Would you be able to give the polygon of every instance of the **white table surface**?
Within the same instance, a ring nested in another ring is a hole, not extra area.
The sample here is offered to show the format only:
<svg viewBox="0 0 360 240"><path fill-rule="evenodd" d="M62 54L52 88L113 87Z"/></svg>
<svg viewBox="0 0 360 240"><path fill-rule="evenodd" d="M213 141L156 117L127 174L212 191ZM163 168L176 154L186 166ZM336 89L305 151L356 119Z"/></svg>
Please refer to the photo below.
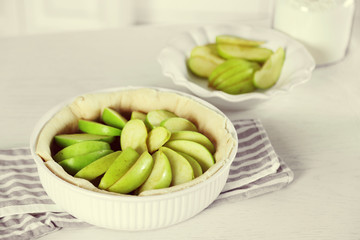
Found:
<svg viewBox="0 0 360 240"><path fill-rule="evenodd" d="M360 21L357 17L349 53L343 61L333 65L315 69L311 81L290 91L249 111L224 111L231 118L260 118L276 151L286 162L295 173L295 181L282 190L247 200L231 199L221 204L209 208L185 222L160 230L141 232L121 232L94 227L86 228L64 229L40 238L45 240L74 239L255 239L360 239L360 63ZM141 26L130 28L92 32L81 32L52 35L43 35L0 39L0 149L27 146L30 134L37 120L49 109L63 100L82 93L98 89L131 85L143 85L167 87L187 91L173 85L171 81L162 75L160 67L156 59L160 50L170 38L180 32L187 30L189 26Z"/></svg>

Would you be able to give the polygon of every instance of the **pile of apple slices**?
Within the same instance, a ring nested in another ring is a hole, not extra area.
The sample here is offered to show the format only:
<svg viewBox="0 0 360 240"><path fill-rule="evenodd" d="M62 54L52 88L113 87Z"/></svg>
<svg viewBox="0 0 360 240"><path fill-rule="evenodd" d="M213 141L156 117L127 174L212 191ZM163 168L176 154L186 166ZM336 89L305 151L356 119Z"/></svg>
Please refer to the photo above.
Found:
<svg viewBox="0 0 360 240"><path fill-rule="evenodd" d="M61 134L54 136L54 141L59 148L52 158L61 165L66 172L75 177L86 179L101 189L113 192L127 194L138 194L147 190L165 188L188 182L201 175L211 167L215 162L214 158L215 148L213 144L204 134L200 133L195 125L189 120L182 118L167 110L155 110L145 113L133 111L129 121L118 112L110 108L105 108L101 117L102 122L79 120L78 127L81 133Z"/></svg>
<svg viewBox="0 0 360 240"><path fill-rule="evenodd" d="M216 36L216 43L209 44L195 47L191 52L187 65L191 72L200 77L208 79L208 84L211 88L225 92L229 94L238 94L251 92L257 89L267 89L273 86L279 79L285 58L285 53L284 49L280 47L274 52L270 49L260 46L266 42L246 39L234 36L224 35Z"/></svg>

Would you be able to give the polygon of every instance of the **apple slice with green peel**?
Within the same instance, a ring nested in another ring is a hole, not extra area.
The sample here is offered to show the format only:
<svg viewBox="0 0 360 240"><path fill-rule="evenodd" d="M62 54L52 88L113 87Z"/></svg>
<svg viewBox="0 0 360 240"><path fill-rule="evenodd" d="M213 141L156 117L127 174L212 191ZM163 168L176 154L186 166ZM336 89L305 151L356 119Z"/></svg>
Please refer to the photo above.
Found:
<svg viewBox="0 0 360 240"><path fill-rule="evenodd" d="M261 67L259 64L260 63L254 62L250 62L251 67L254 69L254 72L262 68Z"/></svg>
<svg viewBox="0 0 360 240"><path fill-rule="evenodd" d="M225 60L218 55L217 52L216 45L214 44L206 44L208 45L198 46L192 49L190 56L187 62L188 68L196 75L203 78L208 78L213 70L219 65L223 63Z"/></svg>
<svg viewBox="0 0 360 240"><path fill-rule="evenodd" d="M81 133L77 133L73 134L60 134L55 136L54 139L55 143L59 146L62 147L66 147L79 142L86 141L102 141L106 142L111 143L115 140L114 136L97 135L93 134Z"/></svg>
<svg viewBox="0 0 360 240"><path fill-rule="evenodd" d="M154 165L150 175L137 191L137 195L144 191L155 189L157 189L166 188L170 186L172 179L172 172L170 163L168 159L165 154L161 151L156 151L152 156L154 161Z"/></svg>
<svg viewBox="0 0 360 240"><path fill-rule="evenodd" d="M117 181L111 186L106 190L113 192L122 193L124 193L122 194L128 193L136 189L144 183L150 175L153 168L154 162L152 156L147 152L143 152L137 160L127 172Z"/></svg>
<svg viewBox="0 0 360 240"><path fill-rule="evenodd" d="M283 48L278 48L264 64L260 70L255 73L253 80L253 84L258 88L263 89L267 89L271 87L276 83L280 76L285 59L285 52Z"/></svg>
<svg viewBox="0 0 360 240"><path fill-rule="evenodd" d="M74 175L83 168L100 158L109 154L113 152L112 150L100 150L98 151L92 152L82 155L77 156L60 161L59 164L63 167L65 171L72 175Z"/></svg>
<svg viewBox="0 0 360 240"><path fill-rule="evenodd" d="M245 63L240 64L229 69L221 74L210 83L211 84L210 86L214 88L215 88L220 84L231 77L246 70L251 69L252 69L252 64L250 64L250 62Z"/></svg>
<svg viewBox="0 0 360 240"><path fill-rule="evenodd" d="M131 114L130 120L131 118L131 120L134 119L139 119L143 121L145 121L146 117L146 114L138 111L133 111Z"/></svg>
<svg viewBox="0 0 360 240"><path fill-rule="evenodd" d="M84 179L91 181L95 179L105 173L114 161L119 155L122 151L117 151L100 158L86 166L76 173L75 176L76 177Z"/></svg>
<svg viewBox="0 0 360 240"><path fill-rule="evenodd" d="M251 62L251 66L253 70L253 73L247 78L242 81L240 81L236 83L229 85L231 84L225 84L225 86L221 86L219 90L220 90L226 93L235 95L236 94L248 93L253 91L256 89L254 85L253 84L253 78L256 71L260 69L260 68L259 64L255 62Z"/></svg>
<svg viewBox="0 0 360 240"><path fill-rule="evenodd" d="M79 130L86 133L93 134L101 135L114 136L119 136L121 135L121 131L120 129L105 125L97 122L85 120L79 120L78 123Z"/></svg>
<svg viewBox="0 0 360 240"><path fill-rule="evenodd" d="M220 56L226 59L235 58L240 58L252 61L264 62L272 55L273 51L269 49L265 48L255 47L244 47L239 45L229 44L220 43L218 44L217 45L217 49Z"/></svg>
<svg viewBox="0 0 360 240"><path fill-rule="evenodd" d="M77 143L76 143L62 149L54 155L53 159L57 162L59 162L66 159L96 151L101 150L109 150L111 149L109 143L100 141L85 141Z"/></svg>
<svg viewBox="0 0 360 240"><path fill-rule="evenodd" d="M171 186L173 186L188 182L194 179L194 172L192 167L187 159L175 151L169 148L165 147L161 147L159 151L161 151L165 154L169 161L171 166L172 173L172 177Z"/></svg>
<svg viewBox="0 0 360 240"><path fill-rule="evenodd" d="M238 94L253 92L256 89L253 83L253 78L250 78L245 81L243 81L233 85L226 88L220 90L226 93L235 95Z"/></svg>
<svg viewBox="0 0 360 240"><path fill-rule="evenodd" d="M218 90L221 90L225 88L229 87L240 82L242 82L244 81L253 75L255 69L249 68L245 70L237 73L230 77L226 79L216 86L217 91Z"/></svg>
<svg viewBox="0 0 360 240"><path fill-rule="evenodd" d="M203 172L206 172L210 167L214 165L215 161L213 156L207 148L200 144L192 141L184 140L174 140L166 143L164 146L169 148L175 151L182 152L191 156L192 157L201 165Z"/></svg>
<svg viewBox="0 0 360 240"><path fill-rule="evenodd" d="M107 189L123 176L124 176L129 169L133 166L139 157L139 155L134 149L130 148L125 148L127 149L123 150L110 166L106 172L105 173L100 182L98 187L101 189Z"/></svg>
<svg viewBox="0 0 360 240"><path fill-rule="evenodd" d="M169 111L165 110L154 110L147 113L145 123L149 128L150 130L154 128L155 127L160 126L160 123L164 120L170 118L176 117L178 116Z"/></svg>
<svg viewBox="0 0 360 240"><path fill-rule="evenodd" d="M127 121L121 114L114 110L110 108L104 108L102 115L102 119L104 123L110 126L121 129L123 128Z"/></svg>
<svg viewBox="0 0 360 240"><path fill-rule="evenodd" d="M212 43L211 44L201 45L194 47L191 51L190 55L191 57L196 56L213 55L218 56L216 46L216 44Z"/></svg>
<svg viewBox="0 0 360 240"><path fill-rule="evenodd" d="M210 75L209 78L209 85L212 85L213 81L221 74L230 69L234 67L242 64L247 66L249 63L249 62L243 59L233 58L234 59L229 59L227 60L223 63L216 67Z"/></svg>
<svg viewBox="0 0 360 240"><path fill-rule="evenodd" d="M169 141L178 140L187 140L196 142L204 146L209 150L211 154L214 154L215 152L215 148L213 144L206 136L201 133L192 131L179 131L172 133L172 134L169 140Z"/></svg>
<svg viewBox="0 0 360 240"><path fill-rule="evenodd" d="M136 151L140 154L141 154L145 151L147 151L147 145L146 141L148 134L147 129L144 122L141 120L137 119L133 119L133 120L128 121L125 125L122 131L122 134L120 138L120 144L122 149L126 149L126 148L130 147Z"/></svg>
<svg viewBox="0 0 360 240"><path fill-rule="evenodd" d="M196 76L204 78L208 78L211 74L220 64L213 61L212 60L202 56L193 56L195 57L190 57L187 62L187 64L192 73L194 73Z"/></svg>
<svg viewBox="0 0 360 240"><path fill-rule="evenodd" d="M227 35L220 35L216 37L216 43L235 44L244 46L255 47L259 46L265 43L265 41L261 41L253 40L246 39L235 36Z"/></svg>
<svg viewBox="0 0 360 240"><path fill-rule="evenodd" d="M165 120L161 122L160 126L164 127L170 131L171 133L179 131L198 131L197 127L190 121L184 118L178 117L173 117L175 118L170 118Z"/></svg>
<svg viewBox="0 0 360 240"><path fill-rule="evenodd" d="M152 153L159 149L162 146L169 140L171 136L171 132L167 129L164 127L159 126L154 128L149 132L147 140L147 144L149 152Z"/></svg>
<svg viewBox="0 0 360 240"><path fill-rule="evenodd" d="M225 60L218 55L216 44L206 44L208 45L197 46L193 48L190 54L190 58L196 57L200 57L205 58L205 59L218 65L224 62Z"/></svg>
<svg viewBox="0 0 360 240"><path fill-rule="evenodd" d="M189 155L182 152L177 152L187 159L191 166L192 166L194 174L194 178L201 176L203 173L202 169L200 165L194 158Z"/></svg>

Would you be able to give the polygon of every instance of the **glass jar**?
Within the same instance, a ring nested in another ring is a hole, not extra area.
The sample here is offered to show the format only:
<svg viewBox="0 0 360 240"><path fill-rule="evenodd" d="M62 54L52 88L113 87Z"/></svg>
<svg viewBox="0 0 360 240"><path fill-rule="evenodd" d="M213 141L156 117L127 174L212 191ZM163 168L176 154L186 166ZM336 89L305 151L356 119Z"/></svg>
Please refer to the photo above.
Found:
<svg viewBox="0 0 360 240"><path fill-rule="evenodd" d="M274 12L273 27L278 30L284 32L303 43L315 59L317 66L333 63L342 60L346 54L351 35L355 8L355 0L277 0L275 6Z"/></svg>

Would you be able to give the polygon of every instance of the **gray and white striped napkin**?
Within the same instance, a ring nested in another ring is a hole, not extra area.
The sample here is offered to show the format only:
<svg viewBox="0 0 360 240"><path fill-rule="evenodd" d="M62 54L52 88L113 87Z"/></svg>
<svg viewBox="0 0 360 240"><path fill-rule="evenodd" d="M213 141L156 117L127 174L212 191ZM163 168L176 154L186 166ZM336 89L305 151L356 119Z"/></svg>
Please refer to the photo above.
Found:
<svg viewBox="0 0 360 240"><path fill-rule="evenodd" d="M259 120L253 119L246 119L244 120L234 120L233 123L237 132L238 140L238 150L235 158L230 168L230 172L227 182L217 200L222 199L237 195L237 199L244 199L260 195L283 188L291 182L293 181L294 175L292 171L281 158L279 158L272 146L264 128Z"/></svg>
<svg viewBox="0 0 360 240"><path fill-rule="evenodd" d="M65 227L84 227L90 225L77 219L64 211L51 200L43 189L39 180L35 163L28 148L16 148L18 149L0 150L0 239L29 239L38 238L47 234ZM216 201L218 203L223 199L233 196L236 196L241 199L245 199L281 189L293 180L293 173L287 165L278 157L273 148L261 123L257 120L248 119L246 120L235 120L233 123L237 131L239 148L234 161L231 167L227 183Z"/></svg>

